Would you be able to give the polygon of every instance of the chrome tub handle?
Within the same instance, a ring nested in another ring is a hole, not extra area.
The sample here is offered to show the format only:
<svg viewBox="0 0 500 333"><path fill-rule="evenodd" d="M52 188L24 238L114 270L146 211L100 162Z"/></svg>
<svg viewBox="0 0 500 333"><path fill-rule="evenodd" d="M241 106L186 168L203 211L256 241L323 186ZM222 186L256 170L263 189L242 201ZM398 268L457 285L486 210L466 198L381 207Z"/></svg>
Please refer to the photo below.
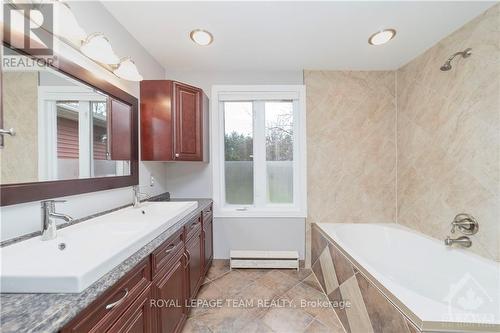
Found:
<svg viewBox="0 0 500 333"><path fill-rule="evenodd" d="M11 129L6 130L8 129L0 129L0 135L6 135L15 136L16 134L15 129L13 128L9 128Z"/></svg>

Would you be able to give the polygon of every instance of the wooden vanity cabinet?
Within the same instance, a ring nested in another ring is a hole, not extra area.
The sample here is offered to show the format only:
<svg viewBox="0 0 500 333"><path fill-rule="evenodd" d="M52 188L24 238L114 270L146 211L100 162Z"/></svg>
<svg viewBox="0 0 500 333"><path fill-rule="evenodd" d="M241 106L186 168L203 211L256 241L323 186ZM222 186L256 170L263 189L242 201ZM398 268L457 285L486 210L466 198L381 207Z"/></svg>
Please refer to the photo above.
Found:
<svg viewBox="0 0 500 333"><path fill-rule="evenodd" d="M208 98L204 93L202 89L179 82L168 80L144 80L140 82L141 116L141 159L152 161L208 161Z"/></svg>
<svg viewBox="0 0 500 333"><path fill-rule="evenodd" d="M211 205L202 212L203 216L202 218L203 234L204 259L204 274L207 274L209 268L210 268L213 258L213 218L212 205Z"/></svg>
<svg viewBox="0 0 500 333"><path fill-rule="evenodd" d="M90 333L118 332L111 328L116 321L123 317L129 307L137 311L138 305L134 301L144 295L148 295L149 289L151 282L151 268L149 258L146 258L123 277L101 296L93 302L60 331L64 333L69 332ZM149 311L142 312L146 316L150 319ZM142 332L151 332L145 330Z"/></svg>
<svg viewBox="0 0 500 333"><path fill-rule="evenodd" d="M118 319L109 330L108 332L117 333L146 333L153 332L153 324L152 309L149 303L152 295L150 285L132 304Z"/></svg>
<svg viewBox="0 0 500 333"><path fill-rule="evenodd" d="M201 286L213 256L213 230L212 205L194 217L159 246L148 256L66 325L60 332L89 332L98 333L105 332L122 333L126 332L135 333L177 333L181 331L186 320L189 309L187 301L195 298Z"/></svg>
<svg viewBox="0 0 500 333"><path fill-rule="evenodd" d="M154 312L156 327L156 332L165 333L172 333L180 331L187 317L186 301L187 293L186 265L187 261L183 250L175 255L169 263L157 274L157 278L153 282L153 296L156 301L161 300L160 306L155 307Z"/></svg>
<svg viewBox="0 0 500 333"><path fill-rule="evenodd" d="M188 269L188 276L189 288L188 299L194 299L203 281L204 275L203 239L203 236L201 222L201 216L196 220L200 221L190 228L189 232L185 233L190 236L186 242L186 251L188 263L187 267Z"/></svg>

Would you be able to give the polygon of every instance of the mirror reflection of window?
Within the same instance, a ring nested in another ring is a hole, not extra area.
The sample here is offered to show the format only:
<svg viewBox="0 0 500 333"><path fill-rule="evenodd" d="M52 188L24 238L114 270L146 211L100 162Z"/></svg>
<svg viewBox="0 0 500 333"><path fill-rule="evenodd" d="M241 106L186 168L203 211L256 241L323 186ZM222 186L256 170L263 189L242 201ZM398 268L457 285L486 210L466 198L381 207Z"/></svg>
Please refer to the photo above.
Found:
<svg viewBox="0 0 500 333"><path fill-rule="evenodd" d="M56 101L57 119L57 169L58 171L56 180L79 178L79 111L80 103L77 101Z"/></svg>
<svg viewBox="0 0 500 333"><path fill-rule="evenodd" d="M95 101L91 103L92 113L92 128L93 146L92 144L93 152L93 175L96 177L100 177L112 175L115 175L116 170L115 165L116 162L108 160L109 158L108 146L107 113L106 107L108 103L104 102Z"/></svg>
<svg viewBox="0 0 500 333"><path fill-rule="evenodd" d="M4 127L16 129L16 136L4 138L4 147L0 149L1 173L1 184L7 184L100 177L126 176L131 174L132 115L130 106L116 100L93 88L50 68L31 66L25 68L2 66L2 99ZM24 57L12 51L4 54L5 57Z"/></svg>

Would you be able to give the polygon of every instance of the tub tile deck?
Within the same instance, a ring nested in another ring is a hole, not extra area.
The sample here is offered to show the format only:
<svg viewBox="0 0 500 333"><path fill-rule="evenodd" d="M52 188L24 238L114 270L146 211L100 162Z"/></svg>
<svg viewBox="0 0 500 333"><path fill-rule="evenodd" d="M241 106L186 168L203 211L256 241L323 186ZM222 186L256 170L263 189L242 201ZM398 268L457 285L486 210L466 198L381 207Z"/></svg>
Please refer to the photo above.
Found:
<svg viewBox="0 0 500 333"><path fill-rule="evenodd" d="M348 261L346 257L314 227L311 233L317 244L313 248L313 257L317 258L312 266L312 270L324 291L328 291L328 297L332 302L347 301L351 304L348 308L333 307L346 332L400 333L417 333L418 331L363 275ZM331 290L334 285L338 285L335 289ZM323 237L323 241L318 240Z"/></svg>

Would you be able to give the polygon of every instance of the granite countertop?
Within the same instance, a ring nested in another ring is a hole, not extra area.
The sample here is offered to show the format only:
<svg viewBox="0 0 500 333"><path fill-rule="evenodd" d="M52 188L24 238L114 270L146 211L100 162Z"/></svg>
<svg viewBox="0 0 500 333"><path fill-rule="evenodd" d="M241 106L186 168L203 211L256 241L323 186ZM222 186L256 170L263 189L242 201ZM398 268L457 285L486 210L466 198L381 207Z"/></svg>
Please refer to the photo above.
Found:
<svg viewBox="0 0 500 333"><path fill-rule="evenodd" d="M200 212L211 204L212 199L170 199L168 195L163 194L149 199L153 201L198 201L198 208L175 224L143 247L82 292L77 294L68 294L28 293L24 294L18 293L4 293L0 294L1 307L0 312L0 331L4 333L15 332L57 332L82 310L95 300L110 287L114 284L137 264L146 257L181 227ZM22 237L18 240L26 239Z"/></svg>

